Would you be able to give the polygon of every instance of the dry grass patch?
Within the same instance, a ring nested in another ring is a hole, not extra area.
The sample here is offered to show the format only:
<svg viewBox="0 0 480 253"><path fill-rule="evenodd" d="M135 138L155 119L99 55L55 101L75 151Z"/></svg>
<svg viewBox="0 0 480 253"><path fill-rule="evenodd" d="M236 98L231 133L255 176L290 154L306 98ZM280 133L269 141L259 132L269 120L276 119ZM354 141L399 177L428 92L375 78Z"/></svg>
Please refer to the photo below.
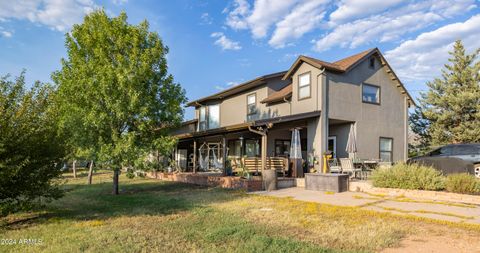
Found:
<svg viewBox="0 0 480 253"><path fill-rule="evenodd" d="M111 196L111 174L106 173L94 176L95 185L85 185L85 178L69 179L65 187L69 190L63 198L50 204L46 209L28 214L19 214L7 217L0 228L0 238L41 238L44 244L32 246L18 245L0 247L0 252L223 252L369 252L395 246L405 237L420 231L427 234L439 233L450 234L454 233L480 235L480 226L470 226L458 224L434 222L424 218L398 216L351 207L342 207L298 201L290 198L277 198L247 194L241 191L234 191L143 179L128 180L122 175L120 183L121 192L119 196ZM408 228L414 226L415 232Z"/></svg>

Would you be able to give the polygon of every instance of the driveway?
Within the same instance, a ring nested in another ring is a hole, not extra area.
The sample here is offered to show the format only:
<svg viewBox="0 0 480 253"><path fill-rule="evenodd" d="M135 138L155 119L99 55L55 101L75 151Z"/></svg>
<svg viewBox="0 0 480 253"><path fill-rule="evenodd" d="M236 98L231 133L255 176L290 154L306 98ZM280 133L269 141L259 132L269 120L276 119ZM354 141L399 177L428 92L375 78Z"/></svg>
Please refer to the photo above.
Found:
<svg viewBox="0 0 480 253"><path fill-rule="evenodd" d="M340 206L345 206L358 207L363 209L381 212L387 212L400 215L410 215L446 221L471 223L476 224L480 224L480 206L478 205L443 202L428 201L416 199L392 197L375 195L359 192L344 192L340 193L326 192L306 190L300 187L292 187L269 192L262 191L253 193L256 194L277 197L291 197L297 200L310 202L314 202Z"/></svg>

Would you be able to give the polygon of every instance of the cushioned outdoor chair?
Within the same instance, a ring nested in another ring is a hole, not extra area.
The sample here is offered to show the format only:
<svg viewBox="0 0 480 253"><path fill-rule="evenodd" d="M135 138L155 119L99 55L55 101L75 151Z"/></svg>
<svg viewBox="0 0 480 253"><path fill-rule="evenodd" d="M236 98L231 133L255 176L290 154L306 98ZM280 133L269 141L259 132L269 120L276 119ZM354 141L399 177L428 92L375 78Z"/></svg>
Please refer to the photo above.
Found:
<svg viewBox="0 0 480 253"><path fill-rule="evenodd" d="M342 173L342 169L336 158L333 158L328 160L328 166L330 173Z"/></svg>
<svg viewBox="0 0 480 253"><path fill-rule="evenodd" d="M342 173L345 173L350 175L350 178L355 178L357 177L357 173L362 173L362 169L361 168L357 168L355 167L352 159L346 158L339 158L342 171Z"/></svg>

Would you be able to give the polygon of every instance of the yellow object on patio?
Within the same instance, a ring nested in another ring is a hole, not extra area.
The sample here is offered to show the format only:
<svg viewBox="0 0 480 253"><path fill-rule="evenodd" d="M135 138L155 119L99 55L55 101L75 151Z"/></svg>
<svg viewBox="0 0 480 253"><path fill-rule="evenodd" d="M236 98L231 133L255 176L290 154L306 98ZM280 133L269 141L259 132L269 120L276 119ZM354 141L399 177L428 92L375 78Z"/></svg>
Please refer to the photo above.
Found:
<svg viewBox="0 0 480 253"><path fill-rule="evenodd" d="M323 158L324 159L323 164L323 173L327 173L328 171L328 160L332 158L332 153L328 151L324 153Z"/></svg>

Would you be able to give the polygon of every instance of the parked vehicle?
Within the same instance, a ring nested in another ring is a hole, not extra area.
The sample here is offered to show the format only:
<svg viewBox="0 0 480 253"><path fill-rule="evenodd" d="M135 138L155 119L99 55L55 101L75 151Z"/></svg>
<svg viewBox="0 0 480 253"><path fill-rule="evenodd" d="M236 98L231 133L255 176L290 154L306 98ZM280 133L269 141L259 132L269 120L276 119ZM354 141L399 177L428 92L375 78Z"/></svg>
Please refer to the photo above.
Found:
<svg viewBox="0 0 480 253"><path fill-rule="evenodd" d="M480 177L480 143L472 143L468 144L451 144L440 147L431 151L425 155L412 158L407 161L407 163L419 163L432 166L440 170L446 174L465 172L472 174L475 174L475 176Z"/></svg>

